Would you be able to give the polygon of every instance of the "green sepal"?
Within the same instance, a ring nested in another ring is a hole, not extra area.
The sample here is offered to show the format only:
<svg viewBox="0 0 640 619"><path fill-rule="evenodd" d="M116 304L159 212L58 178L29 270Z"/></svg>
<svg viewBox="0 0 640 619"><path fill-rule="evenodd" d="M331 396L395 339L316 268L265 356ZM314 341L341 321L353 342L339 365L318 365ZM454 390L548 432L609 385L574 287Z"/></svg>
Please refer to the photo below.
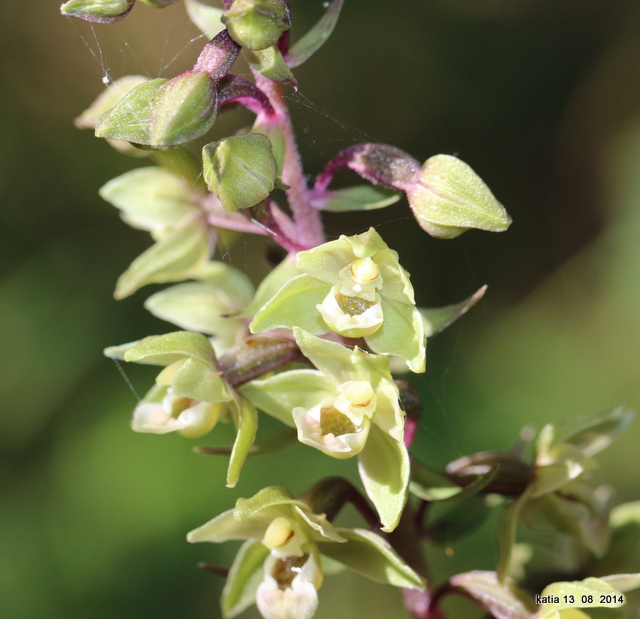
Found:
<svg viewBox="0 0 640 619"><path fill-rule="evenodd" d="M553 458L553 451L563 443L571 444L581 451L585 456L590 457L608 447L619 434L630 426L635 417L635 412L622 405L601 412L573 417L547 426L541 431L536 444L537 458Z"/></svg>
<svg viewBox="0 0 640 619"><path fill-rule="evenodd" d="M212 252L211 233L199 217L187 216L158 242L134 260L130 266L118 279L114 295L116 299L125 298L147 284L171 282L189 278L209 259Z"/></svg>
<svg viewBox="0 0 640 619"><path fill-rule="evenodd" d="M503 207L495 198L487 186L467 164L450 155L436 155L427 160L421 169L419 179L407 192L409 204L420 226L431 235L441 238L453 238L468 229L475 228L497 232L506 230L512 221Z"/></svg>
<svg viewBox="0 0 640 619"><path fill-rule="evenodd" d="M166 8L166 7L176 3L179 0L139 0L143 3L154 8Z"/></svg>
<svg viewBox="0 0 640 619"><path fill-rule="evenodd" d="M336 395L336 390L333 382L318 371L301 369L284 372L264 379L254 380L244 384L240 389L241 394L252 402L256 407L291 427L295 427L291 413L294 407L300 407L309 410L326 398Z"/></svg>
<svg viewBox="0 0 640 619"><path fill-rule="evenodd" d="M88 128L95 129L96 125L103 114L115 107L122 98L134 89L144 83L150 81L147 77L136 75L131 75L120 78L111 83L82 114L75 119L74 123L77 128Z"/></svg>
<svg viewBox="0 0 640 619"><path fill-rule="evenodd" d="M262 519L258 513L254 518L239 519L235 517L235 510L231 509L226 511L199 527L188 533L187 540L192 543L205 542L219 543L232 540L255 539L261 539L271 519L273 519L274 514L269 512L265 513Z"/></svg>
<svg viewBox="0 0 640 619"><path fill-rule="evenodd" d="M160 167L146 167L130 171L106 183L99 191L101 197L120 210L122 219L132 227L152 231L159 238L186 216L198 210L198 194L176 175Z"/></svg>
<svg viewBox="0 0 640 619"><path fill-rule="evenodd" d="M426 340L423 329L423 322L419 312L415 306L393 300L382 296L382 308L384 320L380 328L371 335L366 336L365 341L373 351L380 354L395 355L405 360L410 370L416 373L423 373L426 368Z"/></svg>
<svg viewBox="0 0 640 619"><path fill-rule="evenodd" d="M176 372L171 383L171 387L175 395L205 402L213 403L230 401L231 397L225 383L213 365L193 357L186 360Z"/></svg>
<svg viewBox="0 0 640 619"><path fill-rule="evenodd" d="M255 495L247 499L241 498L237 500L234 512L234 517L237 521L241 522L254 516L264 509L272 507L279 507L285 505L299 504L301 507L305 504L295 500L289 491L280 486L270 486L261 490Z"/></svg>
<svg viewBox="0 0 640 619"><path fill-rule="evenodd" d="M283 427L275 432L261 439L254 441L249 452L248 456L257 456L268 455L285 449L298 443L296 431L289 427ZM222 446L206 447L200 446L193 448L194 452L201 454L209 455L230 456L233 446Z"/></svg>
<svg viewBox="0 0 640 619"><path fill-rule="evenodd" d="M149 142L151 146L158 147L174 146L188 142L205 135L214 124L218 112L216 82L206 71L193 70L181 74L169 80L153 99L151 109L151 120L149 132Z"/></svg>
<svg viewBox="0 0 640 619"><path fill-rule="evenodd" d="M519 498L503 506L500 516L498 527L498 561L496 569L498 579L501 583L505 583L510 571L512 554L516 541L516 533L522 517L522 512L523 508L529 499L528 493L525 491Z"/></svg>
<svg viewBox="0 0 640 619"><path fill-rule="evenodd" d="M114 23L126 17L133 7L135 0L69 0L62 5L60 9L62 15L76 17L95 23L103 23L105 24Z"/></svg>
<svg viewBox="0 0 640 619"><path fill-rule="evenodd" d="M294 68L301 65L313 55L326 41L332 33L337 23L344 0L333 0L327 9L325 13L313 27L291 47L286 55L286 60L289 67Z"/></svg>
<svg viewBox="0 0 640 619"><path fill-rule="evenodd" d="M302 329L295 327L293 331L297 343L304 355L311 360L317 369L324 374L332 377L337 384L344 383L361 375L362 370L368 373L372 386L376 387L380 379L392 381L387 358L367 353L357 347L351 349L335 342L315 337Z"/></svg>
<svg viewBox="0 0 640 619"><path fill-rule="evenodd" d="M631 574L617 574L600 577L600 580L604 582L618 591L622 592L626 592L640 587L640 573L635 573Z"/></svg>
<svg viewBox="0 0 640 619"><path fill-rule="evenodd" d="M302 273L296 266L295 256L289 255L272 270L261 282L256 291L255 295L250 303L245 309L243 315L246 316L252 316L274 297L277 292L288 282L295 277Z"/></svg>
<svg viewBox="0 0 640 619"><path fill-rule="evenodd" d="M254 442L258 425L258 416L257 411L253 405L243 398L235 397L235 406L232 407L232 415L237 432L232 450L228 467L226 483L227 487L231 488L236 485L240 475L241 470Z"/></svg>
<svg viewBox="0 0 640 619"><path fill-rule="evenodd" d="M485 498L477 496L463 502L457 502L443 514L426 526L424 530L427 539L433 543L446 544L458 539L474 530L484 523L490 511Z"/></svg>
<svg viewBox="0 0 640 619"><path fill-rule="evenodd" d="M238 552L230 570L221 597L222 616L229 619L239 614L254 603L257 589L264 577L263 572L263 565L270 552L259 540L249 540L243 544Z"/></svg>
<svg viewBox="0 0 640 619"><path fill-rule="evenodd" d="M146 82L134 88L118 102L116 106L106 112L100 119L95 128L95 136L115 140L121 140L147 146L151 144L150 136L152 109L152 101L165 87L168 81L164 78L158 78Z"/></svg>
<svg viewBox="0 0 640 619"><path fill-rule="evenodd" d="M561 619L560 611L569 608L603 607L616 608L624 605L624 596L605 581L600 579L591 577L582 581L564 582L556 582L546 587L539 596L543 598L558 599L558 603L552 602L542 604L539 613L540 619ZM574 602L570 603L572 598Z"/></svg>
<svg viewBox="0 0 640 619"><path fill-rule="evenodd" d="M383 188L369 185L360 185L353 187L332 191L328 191L313 200L312 205L319 210L334 212L365 211L379 209L393 204L400 200L401 194L397 192Z"/></svg>
<svg viewBox="0 0 640 619"><path fill-rule="evenodd" d="M423 322L425 334L427 338L431 337L441 332L463 315L483 297L487 289L486 284L470 297L459 303L439 308L418 308Z"/></svg>
<svg viewBox="0 0 640 619"><path fill-rule="evenodd" d="M338 533L348 541L342 544L326 542L318 542L319 549L322 554L358 573L377 582L404 588L424 590L426 586L425 580L405 563L382 537L372 532L361 529L337 529Z"/></svg>
<svg viewBox="0 0 640 619"><path fill-rule="evenodd" d="M373 423L370 430L365 446L358 456L358 465L361 478L367 494L373 503L380 517L383 531L389 532L395 529L399 521L407 499L410 469L408 453L404 444L395 440Z"/></svg>
<svg viewBox="0 0 640 619"><path fill-rule="evenodd" d="M181 331L158 336L150 336L128 346L123 358L128 362L134 362L154 365L167 366L186 357L192 357L213 366L215 365L215 356L209 340L201 334Z"/></svg>
<svg viewBox="0 0 640 619"><path fill-rule="evenodd" d="M455 575L450 579L449 583L453 588L458 590L471 599L496 619L532 619L536 611L536 607L533 601L526 592L517 587L515 583L509 579L503 581L499 580L496 573L491 571L472 571Z"/></svg>
<svg viewBox="0 0 640 619"><path fill-rule="evenodd" d="M219 8L210 6L202 3L197 0L185 0L185 8L191 22L205 35L208 40L212 39L224 29L224 25L220 20L225 10Z"/></svg>
<svg viewBox="0 0 640 619"><path fill-rule="evenodd" d="M320 313L316 311L309 311L310 307L315 309L316 305L322 303L330 288L327 284L308 275L302 274L292 279L281 288L275 296L260 309L258 310L250 327L251 332L255 334L263 333L278 328L292 328L297 325L309 333L316 334L325 333L329 330Z"/></svg>
<svg viewBox="0 0 640 619"><path fill-rule="evenodd" d="M274 189L277 175L277 164L273 156L271 142L267 137L259 133L247 133L229 137L206 145L203 149L203 175L208 187L219 199L225 209L230 212L254 206L269 196Z"/></svg>
<svg viewBox="0 0 640 619"><path fill-rule="evenodd" d="M273 81L281 82L290 85L297 91L298 86L297 81L287 65L279 49L275 45L259 51L254 51L244 48L245 57L253 69L260 73L265 77Z"/></svg>

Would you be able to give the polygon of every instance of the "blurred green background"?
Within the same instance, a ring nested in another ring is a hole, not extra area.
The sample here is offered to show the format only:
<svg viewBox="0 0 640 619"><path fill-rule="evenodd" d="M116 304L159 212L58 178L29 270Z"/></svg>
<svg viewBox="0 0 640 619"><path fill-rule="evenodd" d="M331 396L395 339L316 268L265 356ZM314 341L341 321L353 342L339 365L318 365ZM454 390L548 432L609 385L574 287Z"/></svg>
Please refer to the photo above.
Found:
<svg viewBox="0 0 640 619"><path fill-rule="evenodd" d="M420 305L435 306L459 301L486 283L490 290L480 305L428 346L428 372L414 381L424 396L424 414L415 451L428 465L439 466L473 451L508 448L526 423L541 424L620 403L640 407L640 6L633 0L347 0L340 23L327 46L296 72L301 92L290 99L308 172L314 175L339 148L365 140L394 144L423 160L435 153L457 154L482 176L515 219L509 232L498 235L474 231L452 241L438 241L419 231L405 203L364 216L327 218L330 234L356 233L374 224L411 273ZM159 12L141 4L121 23L103 28L60 17L56 0L4 3L0 23L0 272L0 395L3 409L0 418L0 616L9 619L218 617L219 578L195 569L197 560L230 565L235 546L187 545L184 534L267 484L285 484L298 494L319 477L345 471L355 480L355 463L336 463L305 447L247 464L237 489L224 489L224 461L191 453L193 442L177 437L132 434L128 426L135 399L115 367L100 354L104 347L172 329L141 309L149 288L118 304L111 297L116 278L150 242L146 234L129 229L96 193L107 180L145 162L126 158L71 122L103 89L102 79L133 73L170 77L191 66L204 41L185 17L182 2ZM405 617L398 592L344 575L325 581L318 618ZM618 502L639 499L640 423L601 456L600 480L615 482ZM427 551L439 580L456 571L495 567L494 520L467 541ZM295 38L322 14L321 0L292 0ZM251 238L239 242L229 260L239 268L257 263L257 244ZM125 369L140 395L149 388L154 373L130 366ZM225 428L197 444L228 443L232 437ZM233 112L229 123L248 123L251 115ZM453 616L469 616L467 606L453 609Z"/></svg>

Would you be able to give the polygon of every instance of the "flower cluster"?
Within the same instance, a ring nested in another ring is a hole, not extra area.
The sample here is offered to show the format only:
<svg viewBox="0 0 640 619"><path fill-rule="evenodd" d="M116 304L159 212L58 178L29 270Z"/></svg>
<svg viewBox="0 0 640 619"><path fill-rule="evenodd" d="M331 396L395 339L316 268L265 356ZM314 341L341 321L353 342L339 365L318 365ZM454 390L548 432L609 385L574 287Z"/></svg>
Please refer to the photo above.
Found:
<svg viewBox="0 0 640 619"><path fill-rule="evenodd" d="M370 210L385 207L405 196L417 223L432 237L453 238L472 228L498 232L509 228L510 217L470 166L450 155L435 155L422 164L403 151L384 144L356 144L336 154L310 187L297 148L282 85L298 88L292 71L320 49L335 27L344 0L332 0L318 24L290 46L291 14L285 0L225 0L222 8L184 0L189 17L208 39L192 69L170 79L126 76L111 84L76 121L127 155L151 158L156 165L137 169L108 182L100 192L130 226L148 231L155 243L134 261L117 282L115 298L125 298L148 284L174 284L146 299L149 312L183 329L106 349L108 357L162 367L151 389L134 410L131 427L138 432L201 438L222 422L234 423L233 446L196 448L199 452L228 456L227 487L237 485L246 458L299 442L337 460L356 458L364 495L343 477L319 480L299 499L279 486L269 486L188 534L189 542L245 540L228 574L222 600L223 616L233 617L255 602L264 619L309 619L315 614L326 563L337 563L374 580L404 589L406 605L416 619L441 617L440 599L446 593L460 593L500 619L554 619L600 593L619 607L622 592L640 585L638 574L606 576L577 556L575 570L593 568L593 578L547 586L538 605L510 578L516 575L516 529L522 520L544 520L558 533L569 535L596 559L605 561L613 533L609 521L609 491L588 485L594 456L631 422L632 413L623 408L542 429L532 464L516 453L483 452L454 462L438 474L408 455L421 415L420 397L406 378L426 370L426 342L470 309L485 293L484 287L462 302L441 308L419 308L408 271L374 228L327 241L320 213ZM456 574L438 589L429 581L420 543L445 543L480 524L495 501L504 505L500 537L501 555L496 571ZM256 288L243 273L215 258L219 238L231 246L239 233L266 236L287 255ZM134 0L68 0L61 13L101 24L123 19L133 8ZM210 132L227 108L242 106L256 116L248 130L211 141ZM333 522L347 502L357 509L369 528L340 528ZM370 184L329 190L336 171L347 167ZM264 414L283 425L275 434L256 441L258 425ZM428 505L438 502L454 505L442 518L424 522ZM230 72L241 53L250 65L253 81ZM177 0L140 0L159 9Z"/></svg>

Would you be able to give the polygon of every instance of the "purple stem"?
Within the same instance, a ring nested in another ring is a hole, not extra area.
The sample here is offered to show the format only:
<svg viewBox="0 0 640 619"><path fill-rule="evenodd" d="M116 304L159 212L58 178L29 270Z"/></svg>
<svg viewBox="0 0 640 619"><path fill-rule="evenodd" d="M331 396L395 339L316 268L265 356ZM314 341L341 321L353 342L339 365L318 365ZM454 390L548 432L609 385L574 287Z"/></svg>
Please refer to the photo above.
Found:
<svg viewBox="0 0 640 619"><path fill-rule="evenodd" d="M288 186L286 193L296 226L297 236L296 241L301 248L309 249L325 242L325 238L320 213L311 204L298 149L296 143L291 119L283 96L281 84L272 81L254 70L254 74L258 88L267 96L275 112L270 124L277 124L282 131L285 145L285 154L281 180Z"/></svg>
<svg viewBox="0 0 640 619"><path fill-rule="evenodd" d="M274 117L275 113L269 100L265 94L253 83L241 77L229 74L220 81L218 95L218 102L219 106L242 105L257 115L262 114L268 121Z"/></svg>

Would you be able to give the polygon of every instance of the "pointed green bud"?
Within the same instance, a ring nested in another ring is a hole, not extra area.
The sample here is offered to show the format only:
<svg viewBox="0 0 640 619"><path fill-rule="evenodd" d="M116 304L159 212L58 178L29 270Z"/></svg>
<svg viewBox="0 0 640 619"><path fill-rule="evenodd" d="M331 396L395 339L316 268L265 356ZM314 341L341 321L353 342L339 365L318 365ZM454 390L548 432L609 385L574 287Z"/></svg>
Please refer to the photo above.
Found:
<svg viewBox="0 0 640 619"><path fill-rule="evenodd" d="M61 6L61 13L66 16L71 16L80 18L93 23L114 23L124 18L130 11L134 4L135 0L70 0Z"/></svg>
<svg viewBox="0 0 640 619"><path fill-rule="evenodd" d="M150 129L150 145L155 146L171 146L181 144L202 136L213 126L217 113L217 94L214 81L209 74L203 71L188 71L170 80L158 95L153 99Z"/></svg>
<svg viewBox="0 0 640 619"><path fill-rule="evenodd" d="M177 0L139 0L143 3L155 8L164 8L168 6L177 2Z"/></svg>
<svg viewBox="0 0 640 619"><path fill-rule="evenodd" d="M281 36L290 26L287 4L282 0L233 0L221 19L226 26L231 37L240 45L250 50L256 51L265 49L276 44Z"/></svg>
<svg viewBox="0 0 640 619"><path fill-rule="evenodd" d="M430 235L440 238L454 238L470 228L477 228L489 231L499 232L508 229L511 219L503 207L495 198L487 186L469 166L455 157L447 155L437 155L427 160L422 167L419 177L406 192L410 206L420 226Z"/></svg>
<svg viewBox="0 0 640 619"><path fill-rule="evenodd" d="M262 134L250 133L230 137L207 145L203 150L203 170L204 178L209 188L220 200L224 208L230 212L253 206L267 197L274 190L277 174L277 166L269 139Z"/></svg>

